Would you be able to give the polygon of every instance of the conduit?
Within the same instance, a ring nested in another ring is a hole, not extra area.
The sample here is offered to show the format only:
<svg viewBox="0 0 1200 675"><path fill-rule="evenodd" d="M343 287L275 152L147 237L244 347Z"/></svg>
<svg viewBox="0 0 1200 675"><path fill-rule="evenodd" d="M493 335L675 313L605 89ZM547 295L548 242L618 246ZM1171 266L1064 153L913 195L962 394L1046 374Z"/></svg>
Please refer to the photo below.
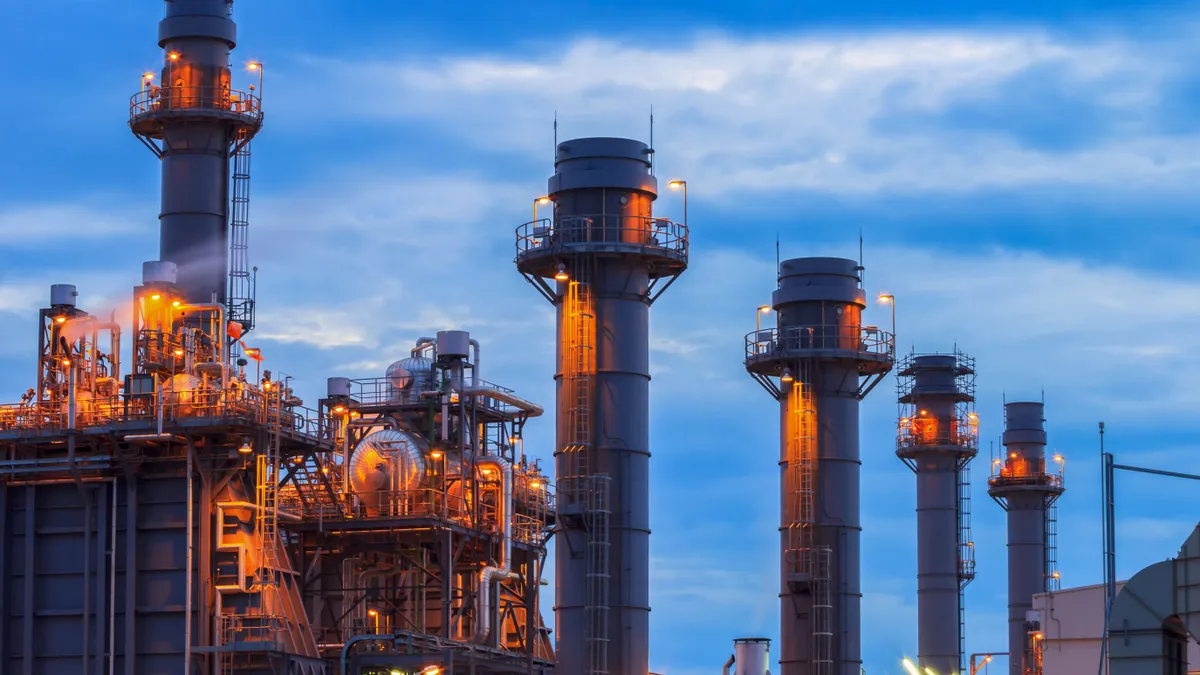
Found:
<svg viewBox="0 0 1200 675"><path fill-rule="evenodd" d="M502 532L502 541L499 565L482 568L479 575L479 589L476 602L476 627L473 642L481 643L487 638L491 629L491 618L494 606L491 590L493 583L518 577L511 570L512 524L512 466L507 460L492 456L480 456L475 458L476 465L481 468L489 467L500 472L502 477L502 496L498 506L496 518Z"/></svg>

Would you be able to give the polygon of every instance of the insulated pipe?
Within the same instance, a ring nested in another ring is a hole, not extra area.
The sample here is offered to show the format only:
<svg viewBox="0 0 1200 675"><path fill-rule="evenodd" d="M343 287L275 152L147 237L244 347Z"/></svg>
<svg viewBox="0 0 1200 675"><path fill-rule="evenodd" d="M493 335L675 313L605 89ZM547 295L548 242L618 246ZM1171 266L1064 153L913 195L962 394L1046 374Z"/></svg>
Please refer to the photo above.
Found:
<svg viewBox="0 0 1200 675"><path fill-rule="evenodd" d="M472 370L472 386L474 387L479 385L480 377L480 344L478 340L474 339L469 339L469 346L473 349Z"/></svg>
<svg viewBox="0 0 1200 675"><path fill-rule="evenodd" d="M725 663L722 670L722 675L730 675L730 669L735 663L735 656L731 654L727 661Z"/></svg>
<svg viewBox="0 0 1200 675"><path fill-rule="evenodd" d="M510 463L502 458L491 456L476 456L475 463L478 468L489 467L500 472L502 477L502 496L497 511L496 517L502 532L502 541L499 565L482 568L479 574L479 589L476 602L476 629L472 641L480 643L487 639L491 629L491 618L493 607L491 589L492 583L515 577L511 571L512 525L513 514L512 503L512 468Z"/></svg>
<svg viewBox="0 0 1200 675"><path fill-rule="evenodd" d="M427 346L436 344L436 338L430 337L421 337L417 339L414 348L410 351L411 356L418 356L423 349Z"/></svg>
<svg viewBox="0 0 1200 675"><path fill-rule="evenodd" d="M463 395L470 397L485 397L494 399L508 404L519 409L529 417L538 417L545 413L541 406L502 390L495 387L485 386L479 387L473 386L462 391Z"/></svg>
<svg viewBox="0 0 1200 675"><path fill-rule="evenodd" d="M224 305L213 303L206 303L202 304L186 304L172 309L178 312L195 311L215 311L217 314L217 321L216 334L211 336L218 344L218 355L219 361L224 367L228 360L226 351L227 347L225 313L225 309ZM224 380L224 371L222 374Z"/></svg>

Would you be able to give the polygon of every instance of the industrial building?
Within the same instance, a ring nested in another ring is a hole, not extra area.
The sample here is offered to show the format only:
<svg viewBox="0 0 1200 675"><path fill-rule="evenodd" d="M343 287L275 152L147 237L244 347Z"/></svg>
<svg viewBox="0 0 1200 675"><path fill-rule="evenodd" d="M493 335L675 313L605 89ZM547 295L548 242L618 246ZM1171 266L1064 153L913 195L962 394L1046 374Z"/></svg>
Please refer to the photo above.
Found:
<svg viewBox="0 0 1200 675"><path fill-rule="evenodd" d="M255 343L257 297L249 246L251 147L264 126L263 66L230 67L239 38L230 0L167 0L157 34L163 67L145 74L129 101L129 129L161 164L160 249L125 300L129 322L89 312L89 289L56 283L29 326L33 377L20 401L0 404L0 611L0 672L27 675L58 673L259 675L648 675L650 664L650 309L690 266L685 181L667 182L685 193L683 224L653 214L659 188L652 144L625 138L578 138L558 143L546 192L534 197L534 220L515 226L516 270L555 310L554 412L485 377L483 353L494 353L464 330L429 329L369 377L324 377L323 396L306 406L291 378L272 373ZM738 637L724 675L778 675L862 675L861 547L860 472L866 457L858 436L864 423L893 429L891 420L860 420L860 404L894 369L899 407L894 454L916 475L917 663L905 666L918 675L976 674L965 648L965 588L976 576L969 464L979 451L975 360L962 352L896 354L896 330L863 324L867 298L861 260L805 256L777 262L772 302L758 309L776 324L746 334L740 364L779 406L779 640ZM992 460L987 492L1006 511L1008 556L1007 575L1008 634L992 636L1012 675L1181 674L1200 668L1200 528L1190 534L1177 555L1118 584L1110 567L1105 585L1061 590L1057 565L1057 502L1065 491L1061 455L1046 455L1045 402L1005 402L1002 454ZM555 428L552 472L524 444L527 423ZM555 604L543 603L541 589L553 584ZM553 540L554 575L545 574Z"/></svg>

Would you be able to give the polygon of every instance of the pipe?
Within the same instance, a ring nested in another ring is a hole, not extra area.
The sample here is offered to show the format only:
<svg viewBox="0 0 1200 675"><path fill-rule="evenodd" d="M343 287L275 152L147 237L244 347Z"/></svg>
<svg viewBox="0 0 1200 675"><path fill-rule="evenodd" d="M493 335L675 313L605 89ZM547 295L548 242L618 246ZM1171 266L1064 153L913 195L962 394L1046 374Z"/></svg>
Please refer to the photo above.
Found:
<svg viewBox="0 0 1200 675"><path fill-rule="evenodd" d="M247 509L255 511L262 511L263 507L253 503L242 501L230 501L228 502L221 502L217 505L223 509L229 509L233 508L238 509ZM303 521L302 517L286 511L282 511L277 508L275 511L277 517L297 522Z"/></svg>
<svg viewBox="0 0 1200 675"><path fill-rule="evenodd" d="M193 548L193 477L192 456L193 444L189 437L187 444L186 462L187 466L187 488L186 492L187 506L187 516L186 531L187 543L186 552L185 629L185 650L184 675L190 675L192 646L191 642L192 622Z"/></svg>
<svg viewBox="0 0 1200 675"><path fill-rule="evenodd" d="M732 653L725 663L722 670L722 675L730 675L730 669L734 664L736 660L734 655Z"/></svg>
<svg viewBox="0 0 1200 675"><path fill-rule="evenodd" d="M115 604L116 588L116 560L117 522L118 480L115 476L112 480L111 529L109 570L110 574L109 614L109 643L108 647L109 653L109 675L115 675L115 624L116 608Z"/></svg>
<svg viewBox="0 0 1200 675"><path fill-rule="evenodd" d="M477 386L473 385L463 391L463 395L471 397L487 397L511 405L519 409L529 417L538 417L544 413L544 409L540 406L527 400L493 386Z"/></svg>
<svg viewBox="0 0 1200 675"><path fill-rule="evenodd" d="M476 456L476 467L491 467L502 474L502 495L496 516L502 531L501 555L498 565L483 568L479 574L479 589L476 602L476 628L473 641L481 644L487 637L491 629L492 598L491 587L494 582L515 577L511 570L512 524L512 466L506 459L492 456Z"/></svg>
<svg viewBox="0 0 1200 675"><path fill-rule="evenodd" d="M68 435L67 439L68 451L68 465L71 475L79 490L81 497L86 497L85 490L76 460L76 445L75 438L77 397L76 393L77 385L77 371L73 359L69 359L68 407L67 411L68 419L67 423Z"/></svg>
<svg viewBox="0 0 1200 675"><path fill-rule="evenodd" d="M173 309L178 312L195 311L212 311L217 313L217 321L216 334L211 336L218 344L218 357L221 364L226 364L228 360L227 349L225 313L225 309L224 305L216 303L206 303L202 304L185 304Z"/></svg>
<svg viewBox="0 0 1200 675"><path fill-rule="evenodd" d="M480 345L478 340L474 339L469 339L469 346L473 349L472 370L472 387L478 387L480 380Z"/></svg>
<svg viewBox="0 0 1200 675"><path fill-rule="evenodd" d="M436 339L432 337L421 337L417 339L414 347L409 354L412 356L418 356L424 348L429 345L436 345Z"/></svg>
<svg viewBox="0 0 1200 675"><path fill-rule="evenodd" d="M373 641L378 642L394 640L392 636L383 637L373 634L362 635L354 636L347 640L342 648L341 663L341 673L345 675L349 673L348 666L348 661L350 649L356 644L360 642L369 642Z"/></svg>

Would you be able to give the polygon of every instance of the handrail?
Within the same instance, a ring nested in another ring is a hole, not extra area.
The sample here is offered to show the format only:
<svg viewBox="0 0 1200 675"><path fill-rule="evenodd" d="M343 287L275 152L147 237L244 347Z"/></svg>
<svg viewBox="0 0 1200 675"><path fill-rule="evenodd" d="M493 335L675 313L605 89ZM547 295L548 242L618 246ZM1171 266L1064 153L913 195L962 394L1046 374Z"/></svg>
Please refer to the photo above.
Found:
<svg viewBox="0 0 1200 675"><path fill-rule="evenodd" d="M516 252L518 258L528 254L587 244L606 244L630 246L650 251L660 251L684 259L688 256L689 233L687 225L651 216L631 216L619 214L599 214L594 215L578 215L555 219L546 218L524 223L516 228Z"/></svg>
<svg viewBox="0 0 1200 675"><path fill-rule="evenodd" d="M130 116L131 122L149 114L168 111L211 110L232 113L258 121L262 120L261 98L253 92L229 89L222 89L211 87L173 86L155 86L144 88L133 95L130 100Z"/></svg>
<svg viewBox="0 0 1200 675"><path fill-rule="evenodd" d="M745 337L745 356L747 361L804 350L840 350L853 351L865 355L891 358L894 354L894 334L874 327L862 327L838 325L786 326L781 338L779 328L766 328L748 333Z"/></svg>

